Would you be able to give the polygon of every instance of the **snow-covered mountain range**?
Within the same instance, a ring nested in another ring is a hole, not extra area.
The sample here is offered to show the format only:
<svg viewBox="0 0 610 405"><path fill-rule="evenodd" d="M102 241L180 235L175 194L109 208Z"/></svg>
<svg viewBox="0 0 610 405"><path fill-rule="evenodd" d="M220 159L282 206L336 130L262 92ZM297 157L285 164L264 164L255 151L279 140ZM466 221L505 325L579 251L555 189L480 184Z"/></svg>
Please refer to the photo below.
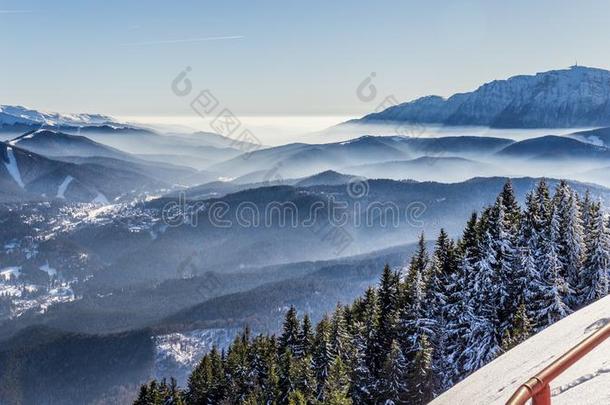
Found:
<svg viewBox="0 0 610 405"><path fill-rule="evenodd" d="M438 96L426 96L410 102L403 103L348 123L381 123L391 121L425 124L439 124L457 126L467 125L486 126L496 128L561 128L606 126L610 124L610 71L582 66L573 66L568 69L556 70L530 75L521 75L512 77L506 80L497 80L484 84L474 91L456 94L446 99Z"/></svg>
<svg viewBox="0 0 610 405"><path fill-rule="evenodd" d="M111 117L99 114L76 113L64 114L53 112L49 112L30 109L22 106L0 105L0 127L20 125L29 126L43 125L47 127L76 127L83 126L119 124L119 122Z"/></svg>

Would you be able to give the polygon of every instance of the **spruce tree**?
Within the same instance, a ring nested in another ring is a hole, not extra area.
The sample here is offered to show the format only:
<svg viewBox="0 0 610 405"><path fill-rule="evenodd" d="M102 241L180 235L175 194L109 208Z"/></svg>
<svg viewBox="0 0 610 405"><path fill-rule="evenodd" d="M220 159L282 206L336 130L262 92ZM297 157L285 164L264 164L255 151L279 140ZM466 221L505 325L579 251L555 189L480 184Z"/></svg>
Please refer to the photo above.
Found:
<svg viewBox="0 0 610 405"><path fill-rule="evenodd" d="M571 312L567 302L567 298L570 293L569 286L561 274L562 267L562 263L558 253L559 227L559 220L557 210L553 209L550 222L550 233L543 243L544 260L541 267L542 277L542 282L540 288L540 295L537 301L537 309L535 317L536 324L539 329L543 328L561 319Z"/></svg>
<svg viewBox="0 0 610 405"><path fill-rule="evenodd" d="M284 353L285 349L289 349L294 357L301 351L300 340L300 323L297 317L297 312L295 307L291 306L287 313L286 313L281 336L279 340L279 347L280 353Z"/></svg>
<svg viewBox="0 0 610 405"><path fill-rule="evenodd" d="M516 197L514 191L511 180L509 178L504 185L503 189L501 193L501 200L505 214L508 232L514 235L516 235L520 226L521 218L522 214Z"/></svg>
<svg viewBox="0 0 610 405"><path fill-rule="evenodd" d="M420 337L424 334L429 335L433 332L433 322L428 316L430 312L428 302L427 280L429 260L422 234L418 249L409 267L408 278L404 287L402 303L404 304L400 310L400 337L401 346L407 358L411 358L418 349Z"/></svg>
<svg viewBox="0 0 610 405"><path fill-rule="evenodd" d="M188 380L187 393L187 398L189 403L198 404L208 404L212 399L212 395L214 380L214 378L211 359L209 354L206 354L191 374Z"/></svg>
<svg viewBox="0 0 610 405"><path fill-rule="evenodd" d="M578 303L581 305L586 305L607 295L608 293L608 279L610 268L610 244L608 233L603 214L600 208L600 204L592 204L590 212L590 217L591 229L586 238L586 256L581 278L578 288L579 292L579 298Z"/></svg>
<svg viewBox="0 0 610 405"><path fill-rule="evenodd" d="M308 403L313 403L317 395L317 383L314 368L313 356L309 355L305 355L305 356L296 360L295 365L296 390L302 394Z"/></svg>
<svg viewBox="0 0 610 405"><path fill-rule="evenodd" d="M290 395L297 389L298 375L298 371L295 359L292 352L289 347L285 347L284 351L280 356L280 376L279 381L280 403L286 403Z"/></svg>
<svg viewBox="0 0 610 405"><path fill-rule="evenodd" d="M392 340L396 337L398 323L399 297L400 283L398 274L390 269L387 264L384 268L378 293L379 319L379 324L378 333L375 334L375 341L374 346L376 351L374 355L374 368L378 370L382 366L386 353L389 351Z"/></svg>
<svg viewBox="0 0 610 405"><path fill-rule="evenodd" d="M561 181L557 188L556 194L554 198L559 218L559 228L558 253L561 258L563 268L562 275L572 290L577 290L580 283L580 275L583 264L585 249L582 217L580 209L580 205L576 194L565 181ZM578 303L577 295L572 295L567 298L567 303L572 307L576 307Z"/></svg>
<svg viewBox="0 0 610 405"><path fill-rule="evenodd" d="M468 373L472 372L484 365L498 356L501 352L500 320L498 315L500 307L500 295L498 291L499 275L495 268L496 262L496 257L494 249L494 243L490 232L486 231L480 247L481 256L476 265L476 272L474 278L473 291L470 295L472 310L468 315L467 323L470 325L468 333L468 341L462 354L464 363L464 371Z"/></svg>
<svg viewBox="0 0 610 405"><path fill-rule="evenodd" d="M452 295L456 289L455 280L457 268L453 243L443 229L441 229L436 245L428 276L426 304L426 316L431 322L430 342L433 349L433 372L438 376L441 387L449 388L452 377L447 371L451 367L448 363L449 354L448 347L448 334L449 312L452 307ZM435 387L435 389L441 390L443 388Z"/></svg>
<svg viewBox="0 0 610 405"><path fill-rule="evenodd" d="M309 315L305 314L302 322L301 327L298 338L299 343L297 353L298 358L312 353L314 338L313 329Z"/></svg>
<svg viewBox="0 0 610 405"><path fill-rule="evenodd" d="M356 404L365 403L375 403L378 396L378 380L371 369L371 363L367 358L367 354L371 340L368 339L368 334L366 325L358 322L354 326L355 330L353 338L354 355L354 359L351 378L352 382L350 395Z"/></svg>
<svg viewBox="0 0 610 405"><path fill-rule="evenodd" d="M237 336L229 348L226 359L227 393L232 400L236 402L243 402L248 395L252 384L249 373L250 362L249 345L249 332L247 328L241 335Z"/></svg>
<svg viewBox="0 0 610 405"><path fill-rule="evenodd" d="M502 344L503 351L507 351L521 343L531 336L532 332L532 326L524 302L522 302L519 306L512 323L511 328L504 333Z"/></svg>
<svg viewBox="0 0 610 405"><path fill-rule="evenodd" d="M492 243L488 247L495 258L492 268L497 272L497 284L496 289L498 296L498 316L500 324L500 334L510 326L513 316L518 306L518 291L514 286L515 279L518 269L518 258L515 245L518 238L518 224L513 223L514 219L508 219L502 199L503 193L494 205L489 221L489 232L492 238ZM517 217L517 221L520 214L518 210L510 214Z"/></svg>
<svg viewBox="0 0 610 405"><path fill-rule="evenodd" d="M379 399L378 403L391 404L399 404L404 403L408 400L409 388L409 364L397 341L391 342L391 348L384 362L380 377Z"/></svg>
<svg viewBox="0 0 610 405"><path fill-rule="evenodd" d="M332 358L341 357L345 364L346 362L351 349L351 338L348 332L345 316L345 308L340 305L337 305L331 321L331 342Z"/></svg>
<svg viewBox="0 0 610 405"><path fill-rule="evenodd" d="M435 396L434 388L436 385L435 380L435 376L432 370L432 364L433 350L426 335L423 335L417 352L410 368L411 370L408 377L409 385L408 396L409 394L409 404L420 405L428 404Z"/></svg>
<svg viewBox="0 0 610 405"><path fill-rule="evenodd" d="M288 405L306 405L310 403L306 397L301 391L297 390L292 392L291 393L288 398Z"/></svg>
<svg viewBox="0 0 610 405"><path fill-rule="evenodd" d="M326 314L316 327L316 331L313 352L314 350L313 357L314 370L318 384L317 398L321 400L324 385L328 377L331 364L333 360L332 347L330 340L331 330L331 323Z"/></svg>
<svg viewBox="0 0 610 405"><path fill-rule="evenodd" d="M213 346L209 354L211 360L213 379L212 387L210 391L211 403L217 403L222 401L225 397L227 386L227 380L225 371L224 358L223 360L224 355L218 351L217 347Z"/></svg>
<svg viewBox="0 0 610 405"><path fill-rule="evenodd" d="M336 357L332 362L330 366L328 378L325 381L322 392L322 399L324 404L335 405L351 405L352 401L349 396L350 386L351 384L348 371L346 366L340 357Z"/></svg>
<svg viewBox="0 0 610 405"><path fill-rule="evenodd" d="M447 325L446 330L446 353L448 366L444 373L444 381L450 384L455 382L462 378L467 372L465 364L467 360L464 354L464 350L467 346L471 322L474 318L473 299L475 270L480 253L479 248L480 242L478 220L477 214L473 213L468 221L462 237L457 245L457 272L452 275L449 302L446 308Z"/></svg>

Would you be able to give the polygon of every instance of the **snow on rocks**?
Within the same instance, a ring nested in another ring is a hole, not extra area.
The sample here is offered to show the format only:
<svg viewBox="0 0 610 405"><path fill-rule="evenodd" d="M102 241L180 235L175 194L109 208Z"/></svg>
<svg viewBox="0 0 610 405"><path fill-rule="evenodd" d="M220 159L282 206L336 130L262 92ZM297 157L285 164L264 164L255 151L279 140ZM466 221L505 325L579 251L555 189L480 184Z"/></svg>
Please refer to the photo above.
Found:
<svg viewBox="0 0 610 405"><path fill-rule="evenodd" d="M431 405L450 405L504 404L518 387L589 335L610 321L610 295L578 311L556 323L511 350L477 371L434 400ZM552 404L568 404L593 405L610 403L610 341L605 341L551 383Z"/></svg>
<svg viewBox="0 0 610 405"><path fill-rule="evenodd" d="M15 280L19 278L21 274L21 267L19 266L11 266L13 267L9 267L1 269L0 270L0 279L7 281Z"/></svg>

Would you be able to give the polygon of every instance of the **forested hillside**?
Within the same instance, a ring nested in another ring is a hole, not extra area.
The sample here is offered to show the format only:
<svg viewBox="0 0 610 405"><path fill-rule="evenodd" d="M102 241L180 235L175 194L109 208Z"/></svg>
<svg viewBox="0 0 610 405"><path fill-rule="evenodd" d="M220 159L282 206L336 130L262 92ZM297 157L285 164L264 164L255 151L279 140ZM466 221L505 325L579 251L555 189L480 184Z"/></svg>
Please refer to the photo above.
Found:
<svg viewBox="0 0 610 405"><path fill-rule="evenodd" d="M519 207L510 182L506 183L496 202L479 213L473 213L460 238L454 242L443 230L438 236L433 253L428 252L422 235L418 248L407 267L400 269L385 268L378 287L369 289L350 305L338 305L335 311L313 326L306 313L301 320L293 307L287 312L281 336L251 336L247 328L225 352L214 349L202 359L191 375L187 387L180 389L172 383L154 381L142 387L136 404L278 403L301 404L399 403L423 404L523 340L583 306L607 295L610 252L608 227L600 203L578 194L562 181L551 194L545 180L527 195L525 207Z"/></svg>

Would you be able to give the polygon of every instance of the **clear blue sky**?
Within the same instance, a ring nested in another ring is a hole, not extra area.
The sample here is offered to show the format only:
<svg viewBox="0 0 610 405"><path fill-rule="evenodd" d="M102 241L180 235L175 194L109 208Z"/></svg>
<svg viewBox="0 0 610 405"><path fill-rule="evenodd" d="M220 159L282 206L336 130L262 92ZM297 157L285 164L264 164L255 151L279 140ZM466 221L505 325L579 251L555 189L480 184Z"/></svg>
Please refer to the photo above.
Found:
<svg viewBox="0 0 610 405"><path fill-rule="evenodd" d="M606 1L369 1L32 1L0 1L0 35L2 39L0 66L0 104L22 104L47 110L100 112L121 115L178 115L190 113L187 105L170 92L170 82L185 66L192 66L191 78L196 88L209 88L237 114L288 115L302 114L355 115L370 111L373 106L357 99L355 89L370 72L376 72L375 84L381 94L393 94L402 101L428 94L448 95L473 88L486 81L511 75L567 67L577 60L582 64L610 69L610 3ZM240 37L230 39L200 40L216 37Z"/></svg>

